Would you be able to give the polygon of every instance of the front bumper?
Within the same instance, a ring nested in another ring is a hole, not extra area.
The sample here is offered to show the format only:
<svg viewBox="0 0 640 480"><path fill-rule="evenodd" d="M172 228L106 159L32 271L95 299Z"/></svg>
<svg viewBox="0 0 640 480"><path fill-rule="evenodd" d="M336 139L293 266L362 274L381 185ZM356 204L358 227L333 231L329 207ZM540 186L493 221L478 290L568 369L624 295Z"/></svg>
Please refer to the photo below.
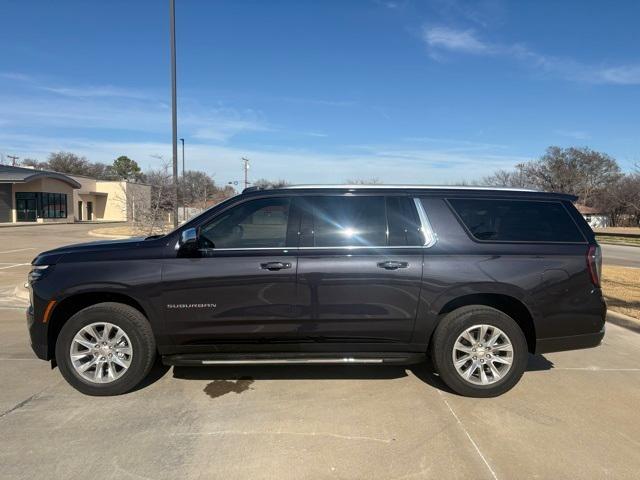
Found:
<svg viewBox="0 0 640 480"><path fill-rule="evenodd" d="M36 322L35 319L33 307L30 305L26 310L26 317L31 343L32 349L38 358L44 360L50 360L51 356L49 350L47 331L48 325L41 322Z"/></svg>

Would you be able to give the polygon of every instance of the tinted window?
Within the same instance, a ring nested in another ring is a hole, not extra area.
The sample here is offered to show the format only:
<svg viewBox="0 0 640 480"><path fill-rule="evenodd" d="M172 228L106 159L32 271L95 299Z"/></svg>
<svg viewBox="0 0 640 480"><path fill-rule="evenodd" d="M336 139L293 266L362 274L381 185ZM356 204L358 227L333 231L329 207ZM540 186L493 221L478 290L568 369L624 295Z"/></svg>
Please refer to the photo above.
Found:
<svg viewBox="0 0 640 480"><path fill-rule="evenodd" d="M480 240L548 242L584 242L585 240L566 210L560 202L471 199L449 199L450 203L474 237Z"/></svg>
<svg viewBox="0 0 640 480"><path fill-rule="evenodd" d="M284 247L286 243L287 226L291 201L287 198L268 198L249 201L230 209L202 228L199 234L213 244L215 248L257 248Z"/></svg>
<svg viewBox="0 0 640 480"><path fill-rule="evenodd" d="M387 218L389 230L389 245L394 246L411 246L424 244L424 239L420 231L420 225L416 210L412 199L407 197L387 197Z"/></svg>
<svg viewBox="0 0 640 480"><path fill-rule="evenodd" d="M384 197L346 196L339 197L317 197L313 199L314 225L314 246L319 247L350 246L387 246L385 204Z"/></svg>

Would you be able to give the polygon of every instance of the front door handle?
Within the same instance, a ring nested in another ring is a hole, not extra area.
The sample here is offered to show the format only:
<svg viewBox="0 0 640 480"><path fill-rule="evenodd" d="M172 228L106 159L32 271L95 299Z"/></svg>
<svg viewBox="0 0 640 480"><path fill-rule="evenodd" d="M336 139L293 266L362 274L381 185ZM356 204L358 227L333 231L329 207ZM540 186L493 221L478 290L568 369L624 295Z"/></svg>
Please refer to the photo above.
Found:
<svg viewBox="0 0 640 480"><path fill-rule="evenodd" d="M407 268L409 264L407 263L409 262L395 261L385 261L377 264L378 268L383 268L389 270L395 270L401 268Z"/></svg>
<svg viewBox="0 0 640 480"><path fill-rule="evenodd" d="M287 262L269 262L265 263L261 263L261 268L267 270L274 271L291 268L292 264Z"/></svg>

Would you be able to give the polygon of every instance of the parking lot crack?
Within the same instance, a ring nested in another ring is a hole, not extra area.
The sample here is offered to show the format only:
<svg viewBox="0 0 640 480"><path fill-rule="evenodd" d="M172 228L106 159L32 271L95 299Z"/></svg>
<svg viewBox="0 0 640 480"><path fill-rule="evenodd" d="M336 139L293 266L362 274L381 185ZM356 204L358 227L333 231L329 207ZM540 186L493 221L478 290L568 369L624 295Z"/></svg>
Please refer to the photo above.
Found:
<svg viewBox="0 0 640 480"><path fill-rule="evenodd" d="M29 403L37 397L41 393L37 393L33 395L32 395L26 399L21 402L17 404L11 408L0 414L0 418L2 418L11 413L23 407Z"/></svg>

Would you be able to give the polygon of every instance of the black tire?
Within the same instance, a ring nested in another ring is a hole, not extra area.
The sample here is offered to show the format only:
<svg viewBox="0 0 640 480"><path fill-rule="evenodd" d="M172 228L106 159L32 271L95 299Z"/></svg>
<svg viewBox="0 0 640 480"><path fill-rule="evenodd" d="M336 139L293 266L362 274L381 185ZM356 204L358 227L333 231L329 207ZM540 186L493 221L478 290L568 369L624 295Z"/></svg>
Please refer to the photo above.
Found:
<svg viewBox="0 0 640 480"><path fill-rule="evenodd" d="M90 306L76 313L64 324L56 341L56 361L63 376L68 383L82 393L95 396L105 396L118 395L128 392L140 383L148 374L154 362L156 355L156 348L155 339L149 322L141 312L129 305L112 302L106 302ZM70 356L70 348L74 337L84 326L99 322L108 322L122 329L129 337L133 351L130 365L121 377L108 383L94 383L87 380L80 375L73 366Z"/></svg>
<svg viewBox="0 0 640 480"><path fill-rule="evenodd" d="M441 378L447 386L457 393L464 396L486 398L500 395L511 389L520 379L526 368L528 360L528 349L526 339L521 329L513 319L502 311L484 305L472 305L459 308L447 314L440 322L433 336L431 344L431 354L433 363ZM513 350L513 359L510 369L497 381L488 385L479 385L466 380L458 372L455 367L452 355L455 342L466 329L478 324L483 324L496 327L503 331L510 339Z"/></svg>

